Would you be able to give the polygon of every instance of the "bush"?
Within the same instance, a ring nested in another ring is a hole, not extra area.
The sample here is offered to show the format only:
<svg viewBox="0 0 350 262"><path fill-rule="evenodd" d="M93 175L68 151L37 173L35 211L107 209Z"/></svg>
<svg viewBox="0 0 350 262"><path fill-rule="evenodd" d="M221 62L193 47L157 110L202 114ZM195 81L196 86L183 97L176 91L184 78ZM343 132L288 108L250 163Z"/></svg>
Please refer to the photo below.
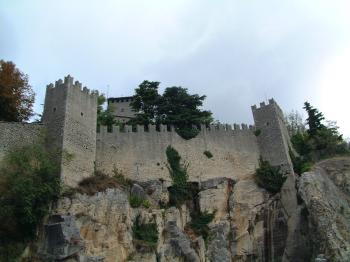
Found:
<svg viewBox="0 0 350 262"><path fill-rule="evenodd" d="M282 172L280 167L273 166L272 167L268 161L264 161L260 156L259 163L259 167L260 168L256 169L255 180L260 187L264 188L268 191L273 194L280 192L280 190L283 184L287 178L287 176L283 173Z"/></svg>
<svg viewBox="0 0 350 262"><path fill-rule="evenodd" d="M129 202L132 208L136 208L140 207L143 203L143 199L136 195L131 195L129 198Z"/></svg>
<svg viewBox="0 0 350 262"><path fill-rule="evenodd" d="M208 213L206 210L205 212L193 213L191 215L192 220L189 224L190 228L198 235L201 235L206 242L208 242L207 241L209 234L209 229L208 224L213 220L215 216L215 212L211 213Z"/></svg>
<svg viewBox="0 0 350 262"><path fill-rule="evenodd" d="M5 157L0 168L0 233L1 237L0 242L1 250L0 261L11 261L12 257L17 255L20 250L13 250L24 246L26 242L33 240L36 236L37 225L41 223L44 216L49 213L50 203L58 199L60 194L60 180L58 174L59 169L53 156L40 144L34 144L11 151Z"/></svg>
<svg viewBox="0 0 350 262"><path fill-rule="evenodd" d="M261 133L261 129L256 129L254 132L255 137L256 136L259 136Z"/></svg>
<svg viewBox="0 0 350 262"><path fill-rule="evenodd" d="M305 157L301 156L295 156L291 149L289 149L289 154L292 161L293 167L293 169L295 173L300 175L305 172L307 172L311 170L313 164L311 161L305 160Z"/></svg>
<svg viewBox="0 0 350 262"><path fill-rule="evenodd" d="M141 223L140 218L140 216L137 216L134 223L132 227L133 235L133 241L137 250L139 251L148 252L154 251L156 248L158 240L158 231L156 223Z"/></svg>
<svg viewBox="0 0 350 262"><path fill-rule="evenodd" d="M151 204L149 200L143 200L142 205L143 207L147 208L147 209L151 207Z"/></svg>
<svg viewBox="0 0 350 262"><path fill-rule="evenodd" d="M206 157L210 159L211 157L212 159L213 155L210 151L207 150L202 153L206 156Z"/></svg>
<svg viewBox="0 0 350 262"><path fill-rule="evenodd" d="M175 129L176 133L184 139L187 140L189 140L195 137L199 134L200 131L198 129L187 127L180 127L182 128L177 128Z"/></svg>

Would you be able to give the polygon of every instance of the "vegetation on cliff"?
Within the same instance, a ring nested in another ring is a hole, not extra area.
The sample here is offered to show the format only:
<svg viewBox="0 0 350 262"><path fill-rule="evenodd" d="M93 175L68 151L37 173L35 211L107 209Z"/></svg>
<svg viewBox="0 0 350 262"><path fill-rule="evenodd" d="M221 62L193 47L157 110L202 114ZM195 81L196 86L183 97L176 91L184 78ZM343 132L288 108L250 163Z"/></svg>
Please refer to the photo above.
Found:
<svg viewBox="0 0 350 262"><path fill-rule="evenodd" d="M35 239L37 231L37 226L41 223L44 216L48 214L50 209L50 203L58 199L60 192L60 183L58 175L58 166L54 159L54 155L50 154L41 144L33 144L9 152L5 157L0 168L0 236L0 261L11 261L21 253L26 243Z"/></svg>
<svg viewBox="0 0 350 262"><path fill-rule="evenodd" d="M287 178L286 174L284 174L279 166L271 166L270 162L263 160L260 156L259 163L259 167L260 168L256 169L255 180L260 187L264 188L268 191L273 194L280 192L280 190L283 185L283 184Z"/></svg>
<svg viewBox="0 0 350 262"><path fill-rule="evenodd" d="M208 226L209 223L213 220L215 216L215 212L211 213L210 213L206 211L202 212L192 212L191 215L191 223L190 221L189 226L197 235L201 235L206 242L207 242L209 235L210 230Z"/></svg>
<svg viewBox="0 0 350 262"><path fill-rule="evenodd" d="M173 181L173 184L171 188L169 188L169 204L173 206L181 206L186 200L191 199L192 194L191 187L188 182L187 166L181 163L181 157L177 151L177 150L170 146L167 146L166 153L169 166L168 167L170 175Z"/></svg>
<svg viewBox="0 0 350 262"><path fill-rule="evenodd" d="M296 150L299 156L295 156L292 151L290 152L294 167L296 173L300 174L310 169L313 163L319 160L339 155L349 154L349 149L347 144L343 139L342 135L338 133L338 128L335 124L335 122L327 121L327 125L324 124L325 119L322 113L307 102L305 102L303 107L306 111L308 116L306 120L306 126L302 121L300 116L296 113L293 114L293 118L289 117L287 120L288 126L291 136L291 141L295 150Z"/></svg>
<svg viewBox="0 0 350 262"><path fill-rule="evenodd" d="M192 127L193 125L208 124L212 121L212 112L200 109L206 96L200 96L197 94L191 95L186 88L180 87L167 87L162 95L158 94L159 82L144 81L135 90L135 94L130 105L136 113L136 116L129 122L132 124L138 124L142 125L155 124L174 125L178 134L185 139L190 139L194 137L198 134L198 130Z"/></svg>
<svg viewBox="0 0 350 262"><path fill-rule="evenodd" d="M137 216L132 227L133 235L133 242L137 250L141 252L150 252L155 250L157 245L158 239L158 232L157 225L155 222L147 223L141 221L140 216Z"/></svg>

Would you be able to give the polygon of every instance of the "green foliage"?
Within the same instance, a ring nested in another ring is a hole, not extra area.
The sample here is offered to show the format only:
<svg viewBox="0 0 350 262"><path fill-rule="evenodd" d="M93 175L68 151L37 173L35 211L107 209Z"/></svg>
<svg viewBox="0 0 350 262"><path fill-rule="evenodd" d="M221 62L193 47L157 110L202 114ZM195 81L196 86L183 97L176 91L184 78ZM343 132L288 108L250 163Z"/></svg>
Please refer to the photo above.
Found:
<svg viewBox="0 0 350 262"><path fill-rule="evenodd" d="M209 213L207 211L203 212L191 213L191 221L189 224L190 228L198 235L201 235L205 241L207 241L209 234L209 229L208 224L213 220L215 216L215 212L211 213Z"/></svg>
<svg viewBox="0 0 350 262"><path fill-rule="evenodd" d="M0 168L0 233L1 237L0 244L3 252L1 252L5 261L13 254L16 253L13 249L35 238L37 226L49 212L50 203L58 199L60 192L60 182L58 174L58 166L54 160L53 156L40 144L31 145L16 149L7 154Z"/></svg>
<svg viewBox="0 0 350 262"><path fill-rule="evenodd" d="M98 129L100 126L106 126L110 128L114 125L118 124L114 117L112 108L110 108L104 109L103 106L106 101L106 98L104 94L98 94L100 93L96 90L93 90L92 93L94 93L98 95L97 100L97 125Z"/></svg>
<svg viewBox="0 0 350 262"><path fill-rule="evenodd" d="M295 156L295 155L290 148L289 150L289 154L291 158L293 166L294 172L300 175L301 174L305 172L307 172L311 170L313 164L314 163L310 161L301 156Z"/></svg>
<svg viewBox="0 0 350 262"><path fill-rule="evenodd" d="M202 153L206 156L206 157L210 159L211 157L212 159L213 155L210 151L207 150Z"/></svg>
<svg viewBox="0 0 350 262"><path fill-rule="evenodd" d="M129 198L129 202L132 208L136 208L140 207L143 203L143 198L140 197L136 195L131 195Z"/></svg>
<svg viewBox="0 0 350 262"><path fill-rule="evenodd" d="M261 133L261 129L256 129L254 132L255 137L256 136L259 136Z"/></svg>
<svg viewBox="0 0 350 262"><path fill-rule="evenodd" d="M308 133L306 132L302 133L298 133L291 137L291 141L294 148L301 156L309 157L312 151L313 151L312 145L313 144L309 143L310 139L310 137Z"/></svg>
<svg viewBox="0 0 350 262"><path fill-rule="evenodd" d="M180 206L188 199L190 199L192 195L191 193L191 189L187 181L188 181L187 166L181 165L181 157L176 150L172 146L167 146L166 153L169 166L168 168L170 173L170 175L173 181L173 185L169 189L169 201L170 205Z"/></svg>
<svg viewBox="0 0 350 262"><path fill-rule="evenodd" d="M206 96L199 96L198 94L190 95L186 88L178 87L169 87L165 89L165 90L161 99L159 107L159 114L161 118L161 122L164 124L169 124L181 128L187 127L188 128L193 125L197 125L206 123L207 124L213 121L211 115L213 114L209 111L201 110L200 109Z"/></svg>
<svg viewBox="0 0 350 262"><path fill-rule="evenodd" d="M186 88L178 87L167 87L162 95L158 94L159 82L154 82L144 81L136 90L131 105L137 116L129 122L132 124L138 124L142 125L153 124L159 124L172 125L176 127L176 132L185 139L190 139L196 136L200 131L192 127L192 125L207 124L212 122L211 112L200 109L206 96L192 95L188 94L188 90Z"/></svg>
<svg viewBox="0 0 350 262"><path fill-rule="evenodd" d="M291 141L293 146L300 156L300 159L295 158L297 167L295 168L301 173L303 168L304 171L306 166L310 166L310 163L318 161L318 160L338 155L350 154L346 143L338 132L338 128L334 122L328 122L328 125L324 125L322 122L324 119L323 114L316 109L312 107L309 103L305 102L305 108L309 116L307 120L309 128L306 132L299 132L292 136Z"/></svg>
<svg viewBox="0 0 350 262"><path fill-rule="evenodd" d="M149 208L151 207L151 204L149 200L143 200L142 205L143 207L148 209Z"/></svg>
<svg viewBox="0 0 350 262"><path fill-rule="evenodd" d="M130 105L136 113L136 117L130 122L133 124L137 124L144 125L153 124L157 123L158 113L158 107L161 96L158 94L159 82L143 81L139 86L139 87L135 89L135 94L132 101Z"/></svg>
<svg viewBox="0 0 350 262"><path fill-rule="evenodd" d="M309 102L305 102L303 108L307 111L308 117L306 121L307 121L308 127L309 127L308 132L311 135L309 136L314 136L318 130L325 128L322 122L324 119L324 117L322 113L318 111L319 110L311 106Z"/></svg>
<svg viewBox="0 0 350 262"><path fill-rule="evenodd" d="M280 190L287 177L280 169L280 167L271 166L269 162L263 160L260 156L259 163L259 167L260 168L256 169L255 180L260 187L264 188L268 191L273 194L280 192Z"/></svg>
<svg viewBox="0 0 350 262"><path fill-rule="evenodd" d="M189 140L195 137L199 134L200 131L197 129L190 127L179 127L181 128L176 128L175 130L177 134L186 140Z"/></svg>
<svg viewBox="0 0 350 262"><path fill-rule="evenodd" d="M132 227L133 235L133 241L137 250L139 251L148 252L154 251L156 248L158 240L158 231L156 223L142 223L140 220L140 216L137 216Z"/></svg>

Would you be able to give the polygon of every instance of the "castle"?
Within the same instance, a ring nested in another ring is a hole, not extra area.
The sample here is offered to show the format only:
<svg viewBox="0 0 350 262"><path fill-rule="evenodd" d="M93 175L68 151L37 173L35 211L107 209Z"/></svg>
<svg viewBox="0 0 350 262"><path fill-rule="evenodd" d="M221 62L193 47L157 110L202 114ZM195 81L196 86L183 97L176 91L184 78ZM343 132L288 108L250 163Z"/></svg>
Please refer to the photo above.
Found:
<svg viewBox="0 0 350 262"><path fill-rule="evenodd" d="M199 135L191 140L183 140L171 127L163 126L159 128L150 125L146 131L143 126L137 126L136 130L127 125L121 131L117 125L110 129L102 125L98 133L96 128L97 114L97 94L91 92L78 81L73 82L73 78L68 75L63 81L59 80L47 86L42 123L30 123L0 122L0 160L10 148L35 142L43 132L46 134L47 146L53 149L57 148L57 156L60 163L60 169L61 179L64 184L74 187L84 178L92 175L96 169L110 174L116 169L122 172L127 177L136 181L145 181L155 179L160 179L166 183L171 183L167 165L167 161L165 152L168 145L175 147L183 159L188 165L189 181L200 181L217 177L226 177L237 179L253 174L258 165L259 156L268 161L273 165L281 165L287 172L293 173L289 151L289 140L288 133L283 121L284 117L281 109L274 100L270 99L268 104L260 103L260 107L252 106L252 110L255 126L239 125L221 125L201 126ZM109 105L116 103L125 103L118 108L126 108L115 116L125 120L132 116L128 106L131 98L120 99L109 99ZM209 159L202 152L210 151L214 157ZM65 153L72 157L68 160Z"/></svg>

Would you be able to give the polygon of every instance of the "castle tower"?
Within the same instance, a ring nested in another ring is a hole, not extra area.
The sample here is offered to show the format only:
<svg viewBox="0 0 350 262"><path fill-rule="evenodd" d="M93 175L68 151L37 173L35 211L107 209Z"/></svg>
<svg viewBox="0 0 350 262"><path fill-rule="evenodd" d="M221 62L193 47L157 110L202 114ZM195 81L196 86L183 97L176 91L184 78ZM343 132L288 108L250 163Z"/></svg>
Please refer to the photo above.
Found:
<svg viewBox="0 0 350 262"><path fill-rule="evenodd" d="M116 120L119 122L124 123L128 122L131 118L135 117L135 113L131 107L130 104L133 99L132 95L131 97L122 97L112 98L108 98L108 107L112 109Z"/></svg>
<svg viewBox="0 0 350 262"><path fill-rule="evenodd" d="M54 84L47 85L43 117L43 122L47 130L47 139L49 148L53 150L57 150L58 158L60 162L60 168L61 180L65 185L74 186L83 178L92 175L94 171L94 164L96 152L96 131L97 109L97 94L92 94L85 86L82 90L82 85L77 81L73 82L73 78L68 75L63 81L60 79Z"/></svg>
<svg viewBox="0 0 350 262"><path fill-rule="evenodd" d="M293 173L292 163L289 155L290 141L287 129L284 123L284 116L282 111L274 99L270 99L267 105L264 102L260 103L260 109L255 105L251 107L254 119L257 135L257 140L259 145L260 153L263 159L268 161L274 166L281 166L283 170L289 173Z"/></svg>

